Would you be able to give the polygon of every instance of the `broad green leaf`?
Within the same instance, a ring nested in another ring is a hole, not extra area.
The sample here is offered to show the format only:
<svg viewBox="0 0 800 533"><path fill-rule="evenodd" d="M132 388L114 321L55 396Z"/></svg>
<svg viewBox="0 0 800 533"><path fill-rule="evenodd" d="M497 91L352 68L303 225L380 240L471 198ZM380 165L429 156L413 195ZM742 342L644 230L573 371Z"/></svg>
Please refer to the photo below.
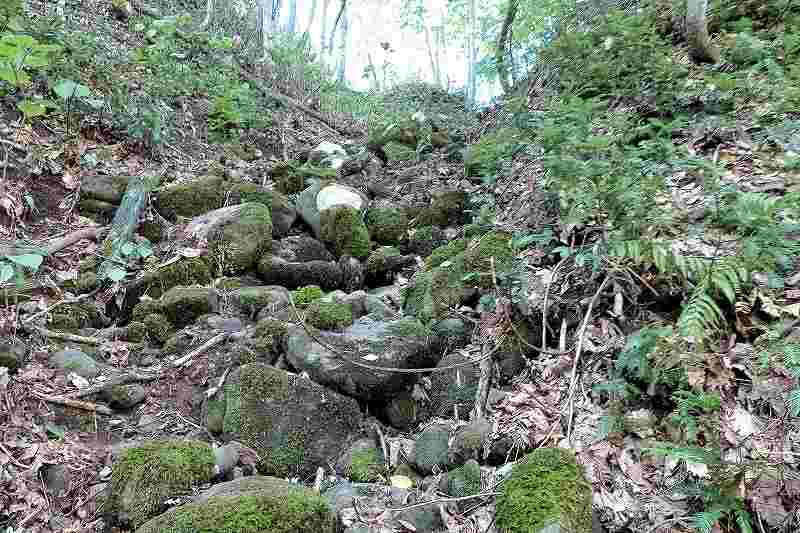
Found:
<svg viewBox="0 0 800 533"><path fill-rule="evenodd" d="M6 256L6 258L14 263L28 268L33 271L37 271L43 260L42 256L38 254L21 254L23 255Z"/></svg>
<svg viewBox="0 0 800 533"><path fill-rule="evenodd" d="M89 88L83 85L78 84L71 80L62 80L53 89L58 96L64 100L67 100L72 97L83 98L90 96L91 93Z"/></svg>
<svg viewBox="0 0 800 533"><path fill-rule="evenodd" d="M40 103L34 102L30 100L27 100L23 102L16 105L23 113L25 117L29 119L45 115L46 113L46 107Z"/></svg>
<svg viewBox="0 0 800 533"><path fill-rule="evenodd" d="M6 262L2 262L0 265L0 283L4 283L12 279L14 275L14 269L12 265Z"/></svg>
<svg viewBox="0 0 800 533"><path fill-rule="evenodd" d="M126 270L119 267L112 267L107 270L106 275L109 279L115 282L120 281L125 278L127 274Z"/></svg>

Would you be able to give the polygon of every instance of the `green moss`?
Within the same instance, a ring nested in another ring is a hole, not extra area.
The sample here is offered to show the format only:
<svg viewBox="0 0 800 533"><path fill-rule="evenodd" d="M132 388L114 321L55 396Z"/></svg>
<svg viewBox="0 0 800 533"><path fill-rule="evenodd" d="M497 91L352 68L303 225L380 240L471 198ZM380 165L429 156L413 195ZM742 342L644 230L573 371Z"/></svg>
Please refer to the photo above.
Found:
<svg viewBox="0 0 800 533"><path fill-rule="evenodd" d="M147 335L147 326L143 322L133 321L128 324L127 329L127 340L130 342L139 342L145 339Z"/></svg>
<svg viewBox="0 0 800 533"><path fill-rule="evenodd" d="M320 330L341 330L353 323L353 315L351 306L348 304L315 300L309 307L304 318L308 324Z"/></svg>
<svg viewBox="0 0 800 533"><path fill-rule="evenodd" d="M225 434L232 435L241 431L241 388L240 384L226 384L224 387L224 396L225 404L223 425L222 429Z"/></svg>
<svg viewBox="0 0 800 533"><path fill-rule="evenodd" d="M211 311L211 306L209 300L209 289L198 287L174 287L161 297L161 311L168 319L173 324L179 328L184 327L196 318Z"/></svg>
<svg viewBox="0 0 800 533"><path fill-rule="evenodd" d="M223 399L212 398L207 401L206 410L205 425L212 434L219 434L223 432L223 427L225 418L226 406L226 402L223 396Z"/></svg>
<svg viewBox="0 0 800 533"><path fill-rule="evenodd" d="M434 466L445 467L449 464L448 453L449 432L445 428L437 426L433 426L428 428L419 435L416 440L414 453L416 465L425 473L432 471Z"/></svg>
<svg viewBox="0 0 800 533"><path fill-rule="evenodd" d="M305 286L292 291L292 297L296 307L300 309L305 309L313 302L323 296L323 292L320 287L313 285Z"/></svg>
<svg viewBox="0 0 800 533"><path fill-rule="evenodd" d="M366 224L372 239L381 244L388 245L395 245L399 243L406 231L408 223L408 219L406 215L402 210L395 208L376 208L368 211L366 218Z"/></svg>
<svg viewBox="0 0 800 533"><path fill-rule="evenodd" d="M225 225L209 238L209 250L212 257L223 273L234 274L239 273L251 267L258 258L270 249L272 240L272 221L269 207L259 203L247 203L241 205L240 217L237 221Z"/></svg>
<svg viewBox="0 0 800 533"><path fill-rule="evenodd" d="M495 273L502 272L510 268L514 255L511 246L511 235L500 232L491 232L472 240L464 254L464 268L466 272L472 272L478 275L477 280L477 285L483 288L491 288L493 283L491 272L491 257L494 257L494 265Z"/></svg>
<svg viewBox="0 0 800 533"><path fill-rule="evenodd" d="M157 300L168 291L176 286L203 285L209 284L213 279L206 259L202 257L185 258L162 268L153 273L146 274L144 283L142 284L141 293ZM141 308L142 301L134 306L134 319L142 321L146 315L155 312L160 312L159 304L152 304L156 307Z"/></svg>
<svg viewBox="0 0 800 533"><path fill-rule="evenodd" d="M535 533L555 520L559 521L565 533L590 533L592 529L592 492L591 487L584 477L582 469L575 460L573 451L556 448L540 448L527 456L515 466L509 479L504 482L501 494L497 498L496 519L499 529L508 533Z"/></svg>
<svg viewBox="0 0 800 533"><path fill-rule="evenodd" d="M133 321L143 322L146 316L153 313L160 313L162 309L162 303L158 300L143 299L133 308L132 317Z"/></svg>
<svg viewBox="0 0 800 533"><path fill-rule="evenodd" d="M98 323L100 316L98 310L92 305L81 302L59 306L52 313L52 317L51 328L61 330L73 330L92 326Z"/></svg>
<svg viewBox="0 0 800 533"><path fill-rule="evenodd" d="M431 254L425 261L425 267L427 270L431 270L437 267L446 261L465 251L468 243L467 239L461 238L452 241L445 245L437 248Z"/></svg>
<svg viewBox="0 0 800 533"><path fill-rule="evenodd" d="M354 452L352 455L349 475L350 479L356 482L375 482L380 480L380 474L384 466L381 461L380 454L377 449L365 449Z"/></svg>
<svg viewBox="0 0 800 533"><path fill-rule="evenodd" d="M174 331L169 321L165 315L160 313L150 313L144 319L144 324L146 327L146 332L148 337L162 344L168 340Z"/></svg>
<svg viewBox="0 0 800 533"><path fill-rule="evenodd" d="M182 492L189 492L193 485L210 481L213 477L215 458L212 449L208 444L198 441L170 441L147 441L140 446L124 450L113 470L111 484L111 503L115 506L123 504L135 529L153 516L161 512L163 503L166 499Z"/></svg>
<svg viewBox="0 0 800 533"><path fill-rule="evenodd" d="M271 357L279 354L281 349L282 343L287 331L286 323L273 318L265 318L258 322L254 332L255 348L264 354Z"/></svg>
<svg viewBox="0 0 800 533"><path fill-rule="evenodd" d="M389 246L381 246L370 254L366 262L365 268L366 274L374 275L386 271L387 267L387 259L391 257L396 257L401 255L400 251L396 248Z"/></svg>
<svg viewBox="0 0 800 533"><path fill-rule="evenodd" d="M443 227L455 225L463 225L467 220L466 213L467 207L467 196L465 191L446 191L436 196L429 207L421 212L417 219L418 226L438 226Z"/></svg>
<svg viewBox="0 0 800 533"><path fill-rule="evenodd" d="M163 237L163 230L161 225L155 221L147 220L140 224L139 229L139 233L149 241L154 244L159 243Z"/></svg>
<svg viewBox="0 0 800 533"><path fill-rule="evenodd" d="M470 460L465 464L447 473L447 493L452 496L457 497L469 496L479 493L481 489L481 474L479 465L475 460Z"/></svg>
<svg viewBox="0 0 800 533"><path fill-rule="evenodd" d="M222 207L225 197L225 180L222 176L206 175L200 177L196 180L189 182L172 185L159 191L157 197L157 204L159 212L169 219L173 219L177 216L193 217Z"/></svg>
<svg viewBox="0 0 800 533"><path fill-rule="evenodd" d="M366 226L362 220L358 210L348 207L333 207L322 212L320 220L321 226L322 240L331 247L338 256L349 255L359 259L365 259L370 253L370 237Z"/></svg>
<svg viewBox="0 0 800 533"><path fill-rule="evenodd" d="M154 533L159 532L190 533L333 533L335 529L335 518L326 499L305 488L294 488L285 493L271 493L264 491L233 496L215 496L202 503L190 503L160 517L144 527L137 533Z"/></svg>

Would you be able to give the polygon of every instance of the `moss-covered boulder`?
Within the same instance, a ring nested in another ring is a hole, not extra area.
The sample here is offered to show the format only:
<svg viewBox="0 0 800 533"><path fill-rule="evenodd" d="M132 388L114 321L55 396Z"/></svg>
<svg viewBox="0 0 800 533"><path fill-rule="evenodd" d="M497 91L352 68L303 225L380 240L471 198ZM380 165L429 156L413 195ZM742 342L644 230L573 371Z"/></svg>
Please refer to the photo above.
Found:
<svg viewBox="0 0 800 533"><path fill-rule="evenodd" d="M323 297L324 294L321 288L315 285L304 286L291 292L295 306L300 309L305 309L313 302Z"/></svg>
<svg viewBox="0 0 800 533"><path fill-rule="evenodd" d="M121 175L87 174L81 177L81 199L93 199L115 205L119 205L126 190L130 177Z"/></svg>
<svg viewBox="0 0 800 533"><path fill-rule="evenodd" d="M450 471L442 477L440 484L440 488L447 494L453 497L459 497L470 496L479 493L481 489L481 472L479 463L475 460L469 460L465 464Z"/></svg>
<svg viewBox="0 0 800 533"><path fill-rule="evenodd" d="M146 272L143 277L127 289L121 313L123 317L129 316L134 320L143 322L148 314L162 312L158 300L161 296L171 289L178 286L207 285L213 280L206 257L195 257L193 258L182 258L175 262L155 270Z"/></svg>
<svg viewBox="0 0 800 533"><path fill-rule="evenodd" d="M334 252L338 256L348 255L360 259L366 258L370 251L370 238L368 230L361 217L360 211L350 207L341 206L327 209L320 213L321 238Z"/></svg>
<svg viewBox="0 0 800 533"><path fill-rule="evenodd" d="M382 373L343 362L340 353L334 353L327 347L332 346L339 352L349 354L360 354L358 361L374 366L382 366L394 368L417 368L431 366L434 355L429 349L428 339L429 331L412 318L393 321L379 321L364 315L340 333L325 331L317 332L314 339L302 326L294 325L288 327L286 342L286 359L297 371L306 371L315 381L353 397L370 401L385 400L405 389L415 381L417 375L393 372Z"/></svg>
<svg viewBox="0 0 800 533"><path fill-rule="evenodd" d="M429 256L425 260L425 270L432 270L439 266L443 263L464 252L467 248L468 240L463 238L459 238L452 241L433 250Z"/></svg>
<svg viewBox="0 0 800 533"><path fill-rule="evenodd" d="M349 479L355 482L376 482L380 480L385 468L385 464L382 452L371 439L360 439L352 444L345 454L341 457L337 463L339 469L344 471Z"/></svg>
<svg viewBox="0 0 800 533"><path fill-rule="evenodd" d="M592 486L586 481L582 468L576 461L572 451L558 448L540 448L526 456L514 466L510 476L503 484L496 506L496 523L501 530L510 533L538 533L552 524L558 524L560 531L567 533L592 533Z"/></svg>
<svg viewBox="0 0 800 533"><path fill-rule="evenodd" d="M203 215L203 219L214 216L218 217L211 222L207 232L210 254L213 265L218 267L219 272L233 274L240 273L252 267L259 258L270 249L272 240L272 222L269 208L263 204L255 203L247 203L225 208ZM190 223L190 229L197 222L197 218Z"/></svg>
<svg viewBox="0 0 800 533"><path fill-rule="evenodd" d="M371 238L380 244L393 246L398 244L405 234L408 224L408 218L406 214L402 209L390 207L378 207L368 210L366 217L366 224Z"/></svg>
<svg viewBox="0 0 800 533"><path fill-rule="evenodd" d="M253 333L253 341L255 350L257 354L263 357L265 362L270 363L281 353L283 344L287 331L287 327L285 323L277 319L268 317L258 321Z"/></svg>
<svg viewBox="0 0 800 533"><path fill-rule="evenodd" d="M88 302L84 301L73 303L65 304L58 307L51 312L51 321L50 328L60 330L75 330L88 327L104 327L105 321L95 306Z"/></svg>
<svg viewBox="0 0 800 533"><path fill-rule="evenodd" d="M467 222L468 198L465 191L457 190L447 190L434 195L430 206L421 212L417 219L417 225L421 227L426 226L437 226L441 227L462 225Z"/></svg>
<svg viewBox="0 0 800 533"><path fill-rule="evenodd" d="M449 432L449 428L441 424L436 424L426 428L423 432L418 435L415 441L413 457L413 463L415 467L419 472L427 475L433 473L435 466L441 470L445 470L449 464L448 450Z"/></svg>
<svg viewBox="0 0 800 533"><path fill-rule="evenodd" d="M444 245L448 242L442 229L435 226L419 226L408 231L408 235L401 245L401 249L406 253L418 255L422 257L427 257L437 248Z"/></svg>
<svg viewBox="0 0 800 533"><path fill-rule="evenodd" d="M238 487L224 491L219 495L200 497L197 502L175 508L143 525L136 533L159 533L167 531L182 532L229 533L335 533L335 518L327 500L308 489L279 479L258 476L221 484L226 485L244 480L252 488L243 490Z"/></svg>
<svg viewBox="0 0 800 533"><path fill-rule="evenodd" d="M225 177L213 175L204 175L192 181L172 184L159 190L156 195L155 204L159 213L168 219L173 220L178 216L187 217L193 217L222 207L225 200Z"/></svg>
<svg viewBox="0 0 800 533"><path fill-rule="evenodd" d="M335 460L347 446L357 438L362 422L362 415L355 400L333 392L307 379L261 363L252 363L238 368L229 375L225 388L225 410L223 426L226 436L256 450L260 457L257 467L260 474L284 477L311 477L319 466L327 467L328 461Z"/></svg>
<svg viewBox="0 0 800 533"><path fill-rule="evenodd" d="M365 283L370 286L378 286L392 283L394 274L401 271L405 268L412 266L416 263L414 256L408 255L402 255L397 248L389 246L382 246L371 252L365 264L364 270L365 276Z"/></svg>
<svg viewBox="0 0 800 533"><path fill-rule="evenodd" d="M0 344L0 367L4 367L8 368L10 373L14 373L23 366L28 351L25 345L21 343L4 342Z"/></svg>
<svg viewBox="0 0 800 533"><path fill-rule="evenodd" d="M328 261L335 261L336 257L326 248L324 243L312 237L304 235L287 237L273 243L271 254L289 262Z"/></svg>
<svg viewBox="0 0 800 533"><path fill-rule="evenodd" d="M289 297L288 290L283 287L275 285L267 286L242 287L232 291L225 297L230 310L235 312L244 317L254 318L263 308L268 307L274 311L284 310L289 304Z"/></svg>
<svg viewBox="0 0 800 533"><path fill-rule="evenodd" d="M349 326L353 323L353 312L351 306L347 304L331 301L315 300L309 306L306 312L305 319L307 323L315 328L322 330L340 331Z"/></svg>
<svg viewBox="0 0 800 533"><path fill-rule="evenodd" d="M271 254L266 254L258 261L257 268L259 275L264 282L271 285L279 285L291 289L315 284L325 290L333 290L342 286L343 275L342 270L338 263L325 261L291 262L282 259Z"/></svg>
<svg viewBox="0 0 800 533"><path fill-rule="evenodd" d="M273 237L278 238L286 236L297 218L297 212L290 200L279 192L270 190L253 183L245 182L229 182L226 201L228 205L244 203L258 203L269 207L271 216Z"/></svg>
<svg viewBox="0 0 800 533"><path fill-rule="evenodd" d="M118 462L114 465L110 487L107 518L124 528L135 529L164 510L164 502L171 497L191 492L192 488L199 484L209 482L214 476L215 457L212 448L204 442L189 440L147 441L139 446L125 449Z"/></svg>
<svg viewBox="0 0 800 533"><path fill-rule="evenodd" d="M457 409L460 418L467 418L469 413L474 408L474 401L479 379L479 370L477 364L469 364L469 359L460 353L455 351L444 356L437 366L446 369L435 373L431 376L431 390L429 394L432 409L435 415L440 417L453 418Z"/></svg>
<svg viewBox="0 0 800 533"><path fill-rule="evenodd" d="M177 329L184 327L202 315L216 311L219 305L217 293L212 289L200 287L174 287L161 297L159 304L159 309Z"/></svg>
<svg viewBox="0 0 800 533"><path fill-rule="evenodd" d="M170 337L173 334L174 330L169 320L164 314L158 313L152 313L145 316L144 319L143 324L145 328L147 338L160 344L165 343Z"/></svg>

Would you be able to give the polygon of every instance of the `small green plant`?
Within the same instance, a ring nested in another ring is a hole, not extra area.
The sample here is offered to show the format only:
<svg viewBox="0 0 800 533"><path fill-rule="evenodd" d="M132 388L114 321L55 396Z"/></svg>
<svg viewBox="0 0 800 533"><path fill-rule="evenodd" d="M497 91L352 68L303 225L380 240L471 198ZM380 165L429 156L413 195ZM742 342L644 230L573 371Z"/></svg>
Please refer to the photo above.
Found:
<svg viewBox="0 0 800 533"><path fill-rule="evenodd" d="M528 144L529 140L524 131L513 128L503 128L482 136L478 143L469 146L465 159L465 164L468 176L481 177L487 180L492 180L494 175L501 171L503 163L508 161Z"/></svg>
<svg viewBox="0 0 800 533"><path fill-rule="evenodd" d="M31 248L28 253L13 255L0 256L0 284L4 284L13 279L19 288L25 283L25 277L27 273L36 273L41 265L44 257L48 255L48 251L41 249Z"/></svg>
<svg viewBox="0 0 800 533"><path fill-rule="evenodd" d="M137 242L112 243L110 252L98 268L98 280L108 279L114 282L120 281L126 277L128 273L128 266L129 262L147 258L151 256L153 251L151 243L146 238L140 237Z"/></svg>
<svg viewBox="0 0 800 533"><path fill-rule="evenodd" d="M50 44L42 44L31 36L17 33L0 34L0 90L3 90L3 83L7 86L7 90L27 88L31 82L31 76L28 72L46 68L62 50L61 46Z"/></svg>

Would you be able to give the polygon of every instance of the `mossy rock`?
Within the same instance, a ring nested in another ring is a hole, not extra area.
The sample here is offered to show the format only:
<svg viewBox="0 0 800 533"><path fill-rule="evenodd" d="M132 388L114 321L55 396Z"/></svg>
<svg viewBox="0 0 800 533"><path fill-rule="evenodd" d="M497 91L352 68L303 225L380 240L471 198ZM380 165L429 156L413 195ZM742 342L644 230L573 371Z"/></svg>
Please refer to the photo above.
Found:
<svg viewBox="0 0 800 533"><path fill-rule="evenodd" d="M4 342L0 344L0 367L4 367L8 368L11 374L15 373L24 364L27 353L27 350L26 346L20 343L8 343Z"/></svg>
<svg viewBox="0 0 800 533"><path fill-rule="evenodd" d="M193 217L222 207L225 199L225 178L214 175L204 175L193 181L170 185L161 189L156 196L156 206L160 214L170 220L174 220L177 216L188 217Z"/></svg>
<svg viewBox="0 0 800 533"><path fill-rule="evenodd" d="M154 313L159 314L162 310L162 303L156 299L142 299L133 309L132 316L132 320L143 323L145 318L149 315Z"/></svg>
<svg viewBox="0 0 800 533"><path fill-rule="evenodd" d="M86 302L78 302L76 303L66 304L58 307L51 313L52 319L50 327L57 330L76 330L82 328L103 326L100 313L93 305Z"/></svg>
<svg viewBox="0 0 800 533"><path fill-rule="evenodd" d="M366 223L371 238L380 244L387 245L397 245L401 240L405 234L408 224L408 218L403 210L396 208L385 207L371 209L367 212Z"/></svg>
<svg viewBox="0 0 800 533"><path fill-rule="evenodd" d="M293 291L292 292L292 296L295 306L300 309L305 309L313 302L323 297L324 294L321 288L315 285L310 285L308 286L299 288Z"/></svg>
<svg viewBox="0 0 800 533"><path fill-rule="evenodd" d="M474 495L479 493L481 489L481 474L480 467L477 461L473 460L469 460L462 466L448 472L445 478L445 490L448 495L455 497L461 497Z"/></svg>
<svg viewBox="0 0 800 533"><path fill-rule="evenodd" d="M209 237L209 251L213 261L224 274L235 274L240 273L251 268L260 257L270 249L272 241L272 222L269 208L263 204L253 202L241 204L241 213L239 218L216 229Z"/></svg>
<svg viewBox="0 0 800 533"><path fill-rule="evenodd" d="M338 263L327 261L289 262L270 254L266 254L259 261L257 267L260 276L267 284L280 285L290 290L309 285L316 285L325 290L333 290L342 286L343 278L343 271Z"/></svg>
<svg viewBox="0 0 800 533"><path fill-rule="evenodd" d="M268 307L275 310L284 308L288 306L289 298L288 291L282 287L278 286L255 286L253 287L242 287L235 290L227 297L229 303L244 316L253 317L257 315L263 308Z"/></svg>
<svg viewBox="0 0 800 533"><path fill-rule="evenodd" d="M289 163L283 163L275 166L270 173L270 177L275 181L275 189L285 195L296 194L304 190L306 186L306 182L304 174L296 169L294 164Z"/></svg>
<svg viewBox="0 0 800 533"><path fill-rule="evenodd" d="M255 348L270 360L279 354L282 348L282 344L286 335L287 327L285 323L274 318L263 318L257 323L254 332L254 340Z"/></svg>
<svg viewBox="0 0 800 533"><path fill-rule="evenodd" d="M348 476L352 481L368 483L379 481L385 465L381 452L374 445L367 447L360 447L352 451L349 458L349 464L346 465Z"/></svg>
<svg viewBox="0 0 800 533"><path fill-rule="evenodd" d="M189 324L199 316L213 312L217 307L215 294L212 290L201 287L173 287L160 299L160 308L162 312L176 328L182 328Z"/></svg>
<svg viewBox="0 0 800 533"><path fill-rule="evenodd" d="M323 242L330 246L337 256L349 255L358 259L365 259L370 253L370 236L358 210L348 207L333 207L320 212L321 235Z"/></svg>
<svg viewBox="0 0 800 533"><path fill-rule="evenodd" d="M212 279L211 272L205 258L200 257L182 259L155 271L146 273L141 282L125 293L124 314L130 312L133 320L143 321L148 314L161 312L161 305L157 300L171 289L177 286L206 285L211 283ZM149 296L153 300L141 300L144 295Z"/></svg>
<svg viewBox="0 0 800 533"><path fill-rule="evenodd" d="M164 314L158 313L149 313L144 319L144 324L146 328L147 337L161 344L165 343L170 337L174 331L168 319Z"/></svg>
<svg viewBox="0 0 800 533"><path fill-rule="evenodd" d="M217 533L335 533L336 520L327 500L308 489L298 487L283 491L250 491L240 495L222 496L214 496L203 502L192 503L179 507L152 520L139 529L135 533L190 532Z"/></svg>
<svg viewBox="0 0 800 533"><path fill-rule="evenodd" d="M109 503L111 511L119 513L122 523L136 529L147 520L163 511L164 500L179 494L190 492L193 486L210 481L214 474L215 456L210 446L204 442L189 440L147 441L140 446L124 450L112 473Z"/></svg>
<svg viewBox="0 0 800 533"><path fill-rule="evenodd" d="M436 226L443 227L464 225L467 221L468 198L465 191L446 191L436 195L432 201L430 206L421 213L417 219L417 225L422 226Z"/></svg>
<svg viewBox="0 0 800 533"><path fill-rule="evenodd" d="M403 244L403 247L406 252L418 255L422 257L428 257L437 248L448 243L443 230L435 226L422 226L416 228L410 232Z"/></svg>
<svg viewBox="0 0 800 533"><path fill-rule="evenodd" d="M496 506L496 522L501 531L508 533L537 533L549 525L558 523L564 533L592 533L592 487L585 479L582 467L577 463L573 451L557 448L540 448L529 454L515 465L510 476L503 484Z"/></svg>
<svg viewBox="0 0 800 533"><path fill-rule="evenodd" d="M392 257L397 257L401 255L400 251L396 248L391 246L381 246L372 252L367 259L365 267L365 273L369 276L375 276L387 269L387 260Z"/></svg>
<svg viewBox="0 0 800 533"><path fill-rule="evenodd" d="M494 267L495 273L506 271L511 267L514 255L511 245L511 235L503 232L491 232L471 240L464 253L464 267L467 272L472 272L478 275L478 285L482 288L492 288L491 259L494 256Z"/></svg>
<svg viewBox="0 0 800 533"><path fill-rule="evenodd" d="M427 428L416 438L414 450L414 463L417 469L422 473L427 475L432 473L435 466L445 470L449 464L448 449L449 433L448 428L442 425L434 425Z"/></svg>
<svg viewBox="0 0 800 533"><path fill-rule="evenodd" d="M229 193L228 198L228 205L234 205L244 203L258 203L269 207L271 216L273 236L279 238L286 235L297 217L296 211L290 200L283 194L277 191L269 190L253 183L244 182L242 183L232 183L228 184Z"/></svg>
<svg viewBox="0 0 800 533"><path fill-rule="evenodd" d="M231 158L237 158L243 161L250 162L257 159L257 150L255 146L249 145L239 142L230 142L223 145L223 150L226 155Z"/></svg>
<svg viewBox="0 0 800 533"><path fill-rule="evenodd" d="M252 363L239 367L230 374L225 387L225 409L224 432L228 437L254 449L261 459L256 465L260 474L283 477L313 476L318 466L325 466L332 457L338 457L360 431L362 416L356 401L331 391L307 379L261 363Z"/></svg>
<svg viewBox="0 0 800 533"><path fill-rule="evenodd" d="M426 270L431 270L435 268L466 250L468 242L468 240L461 237L435 249L425 261L425 266Z"/></svg>
<svg viewBox="0 0 800 533"><path fill-rule="evenodd" d="M459 418L466 418L468 414L474 407L474 401L479 379L479 371L477 365L471 364L463 364L469 362L468 358L458 352L451 352L441 359L437 366L441 368L462 365L437 372L431 378L431 385L430 400L435 415L450 418L454 417L455 409L458 405Z"/></svg>
<svg viewBox="0 0 800 533"><path fill-rule="evenodd" d="M143 322L137 321L131 321L127 326L127 331L126 340L129 342L140 342L144 340L147 336L147 326Z"/></svg>
<svg viewBox="0 0 800 533"><path fill-rule="evenodd" d="M337 256L349 255L359 259L365 259L369 254L369 232L358 210L350 207L333 207L320 213L320 224L322 241L332 248Z"/></svg>
<svg viewBox="0 0 800 533"><path fill-rule="evenodd" d="M316 300L309 305L305 318L306 322L317 329L324 330L340 331L353 323L353 314L351 306L345 303L330 302L321 300Z"/></svg>

